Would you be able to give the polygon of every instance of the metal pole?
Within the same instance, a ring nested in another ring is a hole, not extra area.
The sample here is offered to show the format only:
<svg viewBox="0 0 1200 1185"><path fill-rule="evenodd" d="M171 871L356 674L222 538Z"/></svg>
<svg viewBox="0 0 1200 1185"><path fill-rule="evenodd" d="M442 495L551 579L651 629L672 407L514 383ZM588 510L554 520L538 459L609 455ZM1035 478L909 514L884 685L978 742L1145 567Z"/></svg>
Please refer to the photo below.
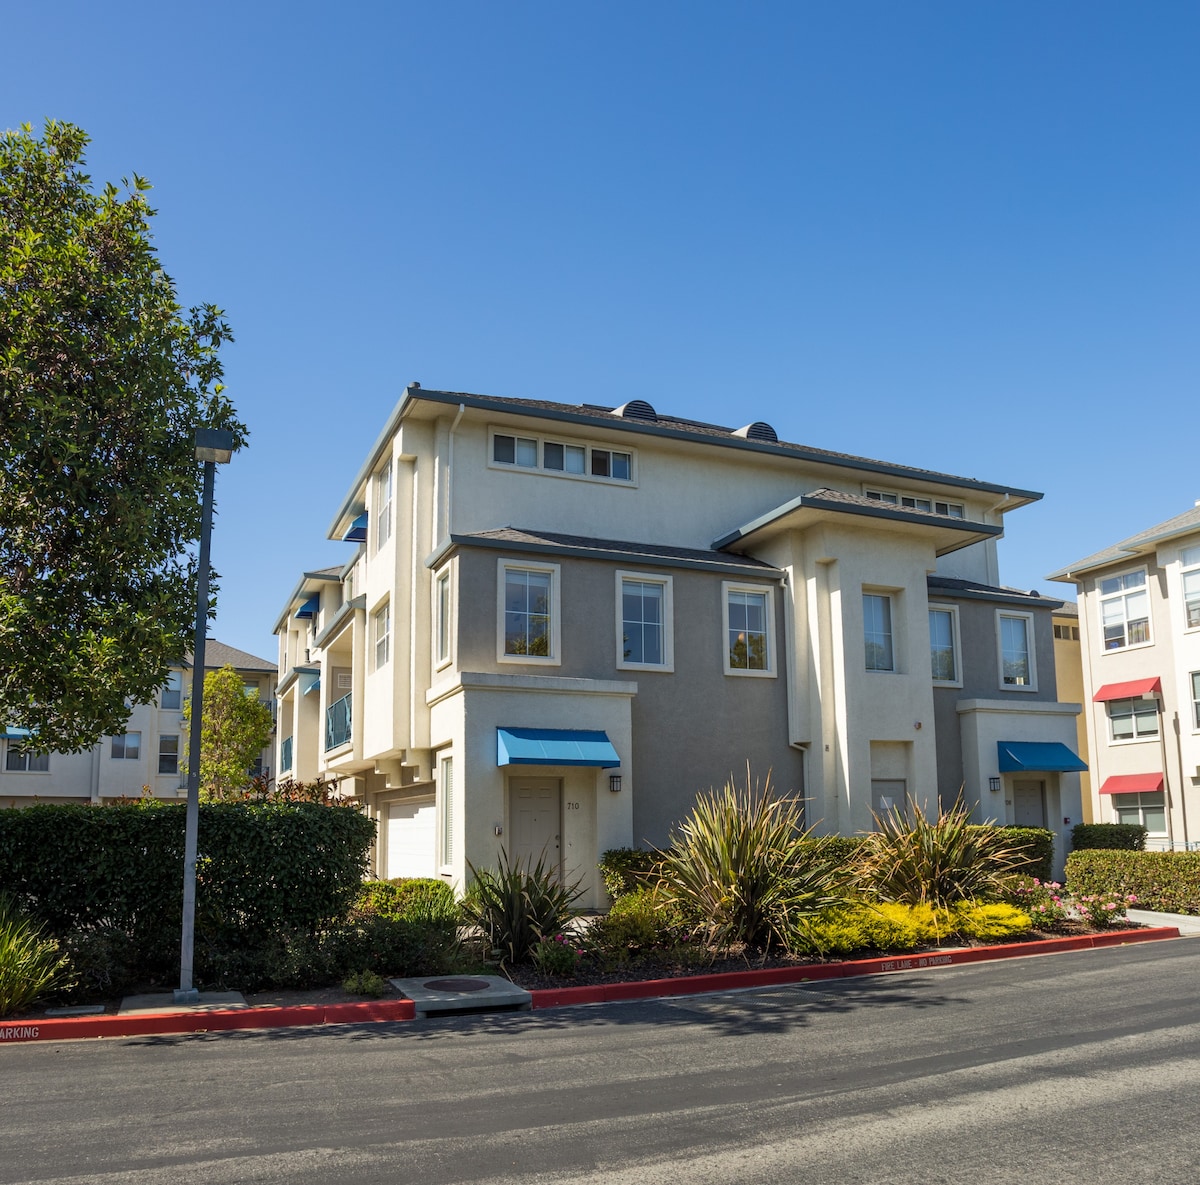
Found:
<svg viewBox="0 0 1200 1185"><path fill-rule="evenodd" d="M202 520L199 558L188 751L188 774L185 839L180 979L180 986L174 993L175 1003L198 1003L198 990L193 986L195 905L202 709L209 588L210 544L215 471L214 461L204 461Z"/></svg>

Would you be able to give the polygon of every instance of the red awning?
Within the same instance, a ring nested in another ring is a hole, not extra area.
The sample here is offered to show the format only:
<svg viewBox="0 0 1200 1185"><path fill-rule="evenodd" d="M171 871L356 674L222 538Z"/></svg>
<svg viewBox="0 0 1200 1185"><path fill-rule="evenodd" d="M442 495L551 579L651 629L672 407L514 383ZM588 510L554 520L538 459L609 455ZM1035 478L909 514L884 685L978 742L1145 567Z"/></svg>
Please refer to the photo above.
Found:
<svg viewBox="0 0 1200 1185"><path fill-rule="evenodd" d="M1094 702L1104 702L1121 699L1136 698L1154 692L1161 692L1161 679L1156 677L1104 685L1093 696Z"/></svg>
<svg viewBox="0 0 1200 1185"><path fill-rule="evenodd" d="M1099 794L1133 793L1140 792L1154 792L1163 790L1164 781L1162 773L1148 773L1146 774L1118 775L1108 777L1099 789Z"/></svg>

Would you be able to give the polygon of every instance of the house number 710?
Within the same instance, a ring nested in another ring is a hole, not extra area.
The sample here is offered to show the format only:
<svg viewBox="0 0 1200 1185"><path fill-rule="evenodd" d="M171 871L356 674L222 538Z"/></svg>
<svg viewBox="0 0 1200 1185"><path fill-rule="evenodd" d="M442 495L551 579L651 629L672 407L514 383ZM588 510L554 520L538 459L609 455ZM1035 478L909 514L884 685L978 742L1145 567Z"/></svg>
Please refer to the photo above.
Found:
<svg viewBox="0 0 1200 1185"><path fill-rule="evenodd" d="M569 801L565 804L568 810L576 810L580 809L580 803L577 801Z"/></svg>

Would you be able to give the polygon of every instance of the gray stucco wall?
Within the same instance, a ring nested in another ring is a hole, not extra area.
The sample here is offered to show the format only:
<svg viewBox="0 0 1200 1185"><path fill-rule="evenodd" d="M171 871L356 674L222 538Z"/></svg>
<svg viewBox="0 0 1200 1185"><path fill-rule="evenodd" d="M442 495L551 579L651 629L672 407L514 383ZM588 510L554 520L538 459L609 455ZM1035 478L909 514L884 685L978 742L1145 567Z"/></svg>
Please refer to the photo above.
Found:
<svg viewBox="0 0 1200 1185"><path fill-rule="evenodd" d="M537 562L559 562L561 575L561 666L551 667L496 662L497 560L522 557L521 551L465 548L459 552L457 604L471 609L458 612L456 666L463 671L539 674L637 682L638 692L632 703L634 840L639 843L664 844L672 827L691 809L698 791L723 784L731 774L742 784L748 759L755 777L764 779L769 769L776 792L803 792L803 757L788 744L782 592L775 582L761 582L775 600L775 678L725 675L723 661L722 581L732 576L627 562L528 556ZM618 669L616 653L616 577L618 569L671 576L674 606L674 672Z"/></svg>

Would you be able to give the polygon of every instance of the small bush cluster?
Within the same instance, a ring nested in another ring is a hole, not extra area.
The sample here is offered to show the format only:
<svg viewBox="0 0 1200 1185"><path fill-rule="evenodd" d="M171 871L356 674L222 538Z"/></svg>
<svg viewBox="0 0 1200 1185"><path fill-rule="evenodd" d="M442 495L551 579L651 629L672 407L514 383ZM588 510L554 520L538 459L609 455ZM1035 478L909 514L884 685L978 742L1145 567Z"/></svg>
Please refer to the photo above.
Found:
<svg viewBox="0 0 1200 1185"><path fill-rule="evenodd" d="M1074 895L1083 896L1111 893L1126 897L1136 896L1140 908L1173 913L1200 914L1200 852L1155 852L1116 850L1085 850L1072 852L1066 864L1067 883Z"/></svg>
<svg viewBox="0 0 1200 1185"><path fill-rule="evenodd" d="M1103 823L1079 823L1072 828L1072 847L1074 851L1089 850L1118 850L1139 851L1144 850L1148 832L1146 827L1138 824Z"/></svg>
<svg viewBox="0 0 1200 1185"><path fill-rule="evenodd" d="M533 964L544 974L556 976L570 976L575 974L581 957L585 953L583 948L578 945L576 938L561 933L549 938L543 938L532 948L531 955Z"/></svg>
<svg viewBox="0 0 1200 1185"><path fill-rule="evenodd" d="M45 936L39 924L16 909L6 898L0 897L0 1017L7 1016L29 1005L70 978L70 962L55 939Z"/></svg>
<svg viewBox="0 0 1200 1185"><path fill-rule="evenodd" d="M1136 895L1106 891L1082 895L1072 895L1058 882L1046 882L1031 877L1016 877L1006 888L1005 896L1009 903L1019 906L1033 918L1039 929L1048 930L1065 929L1070 922L1082 921L1097 929L1105 929L1124 921L1129 907L1137 903Z"/></svg>
<svg viewBox="0 0 1200 1185"><path fill-rule="evenodd" d="M607 893L614 902L650 882L662 854L653 850L630 848L607 849L603 854L598 866Z"/></svg>

